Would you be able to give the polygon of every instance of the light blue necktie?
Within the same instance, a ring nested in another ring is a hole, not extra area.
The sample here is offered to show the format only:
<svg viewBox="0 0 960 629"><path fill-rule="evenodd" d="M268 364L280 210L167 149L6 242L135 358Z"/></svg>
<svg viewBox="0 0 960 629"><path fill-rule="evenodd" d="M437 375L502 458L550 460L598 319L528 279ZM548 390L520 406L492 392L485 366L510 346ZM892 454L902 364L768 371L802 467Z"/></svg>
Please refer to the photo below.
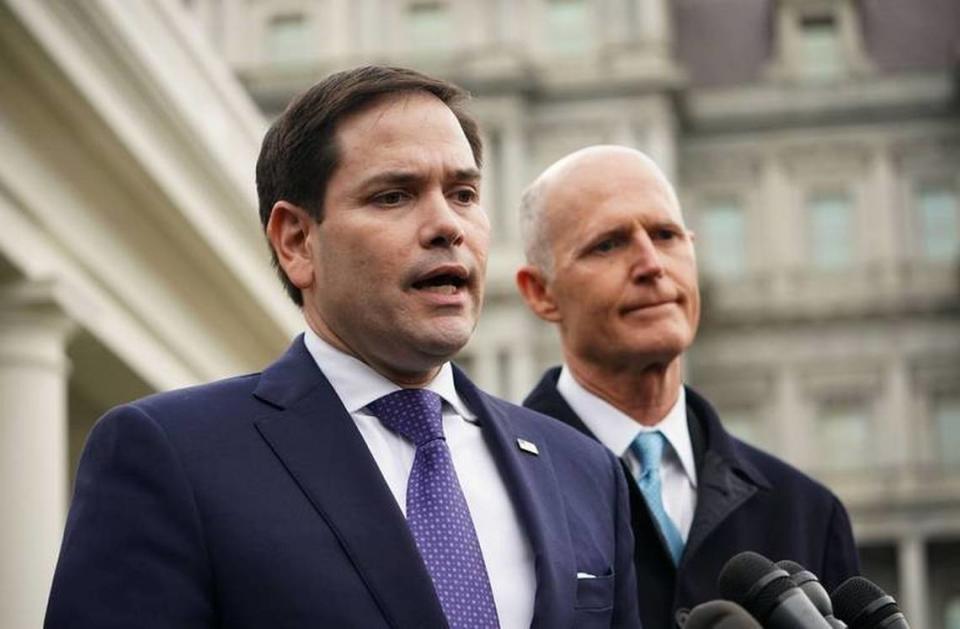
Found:
<svg viewBox="0 0 960 629"><path fill-rule="evenodd" d="M639 458L641 469L636 478L637 484L652 514L658 525L675 564L678 564L684 548L684 542L676 526L665 510L662 500L662 487L660 469L666 439L661 431L644 431L639 434L630 446L631 451Z"/></svg>

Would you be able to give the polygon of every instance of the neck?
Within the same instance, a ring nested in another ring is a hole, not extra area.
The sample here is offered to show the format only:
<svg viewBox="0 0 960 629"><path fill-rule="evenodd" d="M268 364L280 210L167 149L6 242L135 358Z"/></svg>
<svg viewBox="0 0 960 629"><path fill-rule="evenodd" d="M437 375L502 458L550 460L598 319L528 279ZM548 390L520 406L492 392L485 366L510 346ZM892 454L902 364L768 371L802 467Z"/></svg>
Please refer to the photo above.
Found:
<svg viewBox="0 0 960 629"><path fill-rule="evenodd" d="M654 426L663 420L677 401L681 384L681 362L679 356L665 364L653 364L631 369L615 369L579 360L574 356L566 355L566 364L576 381L588 391L599 397L644 426Z"/></svg>
<svg viewBox="0 0 960 629"><path fill-rule="evenodd" d="M304 316L307 324L320 338L338 350L359 360L387 379L403 388L421 388L426 386L434 379L441 369L441 364L422 371L400 369L379 360L374 356L366 356L361 352L356 350L328 326L322 317L304 309Z"/></svg>

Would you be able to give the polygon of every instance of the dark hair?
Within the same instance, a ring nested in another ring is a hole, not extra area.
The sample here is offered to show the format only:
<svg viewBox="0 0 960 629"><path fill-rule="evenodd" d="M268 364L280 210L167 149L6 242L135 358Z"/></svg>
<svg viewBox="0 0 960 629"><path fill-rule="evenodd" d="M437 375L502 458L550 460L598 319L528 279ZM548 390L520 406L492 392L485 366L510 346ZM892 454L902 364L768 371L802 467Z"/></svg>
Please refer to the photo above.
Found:
<svg viewBox="0 0 960 629"><path fill-rule="evenodd" d="M409 69L385 66L364 66L330 75L293 100L279 118L271 125L264 138L256 167L256 178L261 222L265 230L275 202L284 200L302 207L318 222L323 219L323 202L327 185L340 160L340 151L336 138L337 125L344 117L358 112L384 97L409 92L426 92L435 96L448 106L459 122L469 144L478 169L482 161L482 144L477 123L464 109L470 94L454 84ZM272 260L288 294L299 307L303 304L302 292L291 283L278 263L276 253L271 246Z"/></svg>

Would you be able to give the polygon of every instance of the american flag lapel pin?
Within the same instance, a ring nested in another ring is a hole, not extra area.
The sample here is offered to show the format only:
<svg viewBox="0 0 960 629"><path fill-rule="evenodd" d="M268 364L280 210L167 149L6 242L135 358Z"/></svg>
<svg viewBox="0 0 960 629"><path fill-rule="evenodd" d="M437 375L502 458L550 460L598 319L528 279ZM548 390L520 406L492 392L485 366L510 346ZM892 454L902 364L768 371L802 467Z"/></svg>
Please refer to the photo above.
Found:
<svg viewBox="0 0 960 629"><path fill-rule="evenodd" d="M539 456L539 451L536 445L532 442L522 438L517 438L517 445L522 451L526 452L535 456Z"/></svg>

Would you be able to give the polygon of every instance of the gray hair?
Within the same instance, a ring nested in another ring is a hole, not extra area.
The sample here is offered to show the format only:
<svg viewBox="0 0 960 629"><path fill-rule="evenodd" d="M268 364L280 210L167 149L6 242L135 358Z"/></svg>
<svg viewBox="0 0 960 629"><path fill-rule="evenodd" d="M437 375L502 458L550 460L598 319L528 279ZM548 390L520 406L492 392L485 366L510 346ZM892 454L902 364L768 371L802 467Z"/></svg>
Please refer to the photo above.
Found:
<svg viewBox="0 0 960 629"><path fill-rule="evenodd" d="M545 218L546 210L545 198L547 178L542 175L528 186L521 196L519 211L520 231L527 263L538 268L549 278L553 271L553 258L550 246L547 222Z"/></svg>

